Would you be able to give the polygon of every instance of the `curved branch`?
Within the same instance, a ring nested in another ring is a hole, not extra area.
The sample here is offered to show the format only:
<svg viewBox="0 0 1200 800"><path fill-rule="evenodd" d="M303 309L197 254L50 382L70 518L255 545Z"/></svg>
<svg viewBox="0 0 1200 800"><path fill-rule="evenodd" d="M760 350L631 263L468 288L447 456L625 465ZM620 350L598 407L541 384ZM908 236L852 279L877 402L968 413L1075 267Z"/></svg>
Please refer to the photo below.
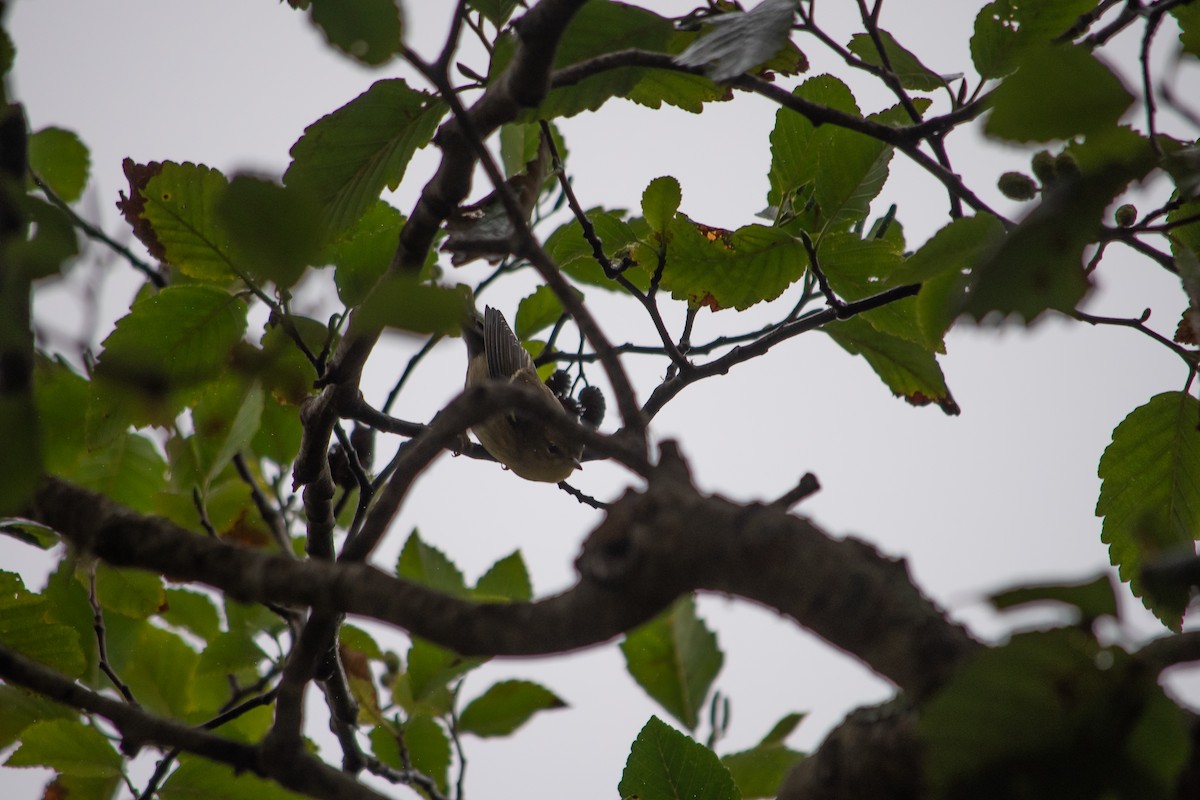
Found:
<svg viewBox="0 0 1200 800"><path fill-rule="evenodd" d="M143 517L96 494L56 479L47 479L39 491L37 519L59 531L76 545L114 565L156 570L178 580L202 582L222 590L237 600L310 606L321 611L351 613L387 622L465 655L538 655L564 652L604 642L652 617L680 595L698 589L732 594L772 607L858 659L918 700L936 690L959 663L980 646L915 588L902 561L891 560L860 540L834 540L816 526L773 505L743 505L697 493L669 444L645 492L631 492L612 504L602 524L590 535L576 564L582 577L573 589L536 603L476 604L397 579L364 564L300 562L196 536L163 519Z"/></svg>

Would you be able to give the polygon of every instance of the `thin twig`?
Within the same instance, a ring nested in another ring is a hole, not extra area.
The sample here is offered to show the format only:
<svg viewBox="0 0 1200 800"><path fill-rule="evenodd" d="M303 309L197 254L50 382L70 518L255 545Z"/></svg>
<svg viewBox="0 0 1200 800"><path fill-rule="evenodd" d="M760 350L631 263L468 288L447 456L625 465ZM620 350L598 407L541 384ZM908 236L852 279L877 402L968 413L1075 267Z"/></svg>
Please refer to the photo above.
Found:
<svg viewBox="0 0 1200 800"><path fill-rule="evenodd" d="M88 598L93 617L93 629L96 636L98 652L98 665L120 693L127 703L135 707L139 706L129 688L120 678L110 664L108 657L106 641L106 629L101 608L96 594L96 563L92 562L88 569Z"/></svg>

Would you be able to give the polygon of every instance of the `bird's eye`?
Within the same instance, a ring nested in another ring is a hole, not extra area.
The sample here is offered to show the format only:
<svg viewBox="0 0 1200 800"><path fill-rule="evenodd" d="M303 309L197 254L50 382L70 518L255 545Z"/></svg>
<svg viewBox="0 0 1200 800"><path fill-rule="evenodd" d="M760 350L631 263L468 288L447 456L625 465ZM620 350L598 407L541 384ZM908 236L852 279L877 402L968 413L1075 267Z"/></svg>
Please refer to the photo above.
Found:
<svg viewBox="0 0 1200 800"><path fill-rule="evenodd" d="M562 456L562 451L560 447L553 443L547 443L547 448L550 454L556 456Z"/></svg>

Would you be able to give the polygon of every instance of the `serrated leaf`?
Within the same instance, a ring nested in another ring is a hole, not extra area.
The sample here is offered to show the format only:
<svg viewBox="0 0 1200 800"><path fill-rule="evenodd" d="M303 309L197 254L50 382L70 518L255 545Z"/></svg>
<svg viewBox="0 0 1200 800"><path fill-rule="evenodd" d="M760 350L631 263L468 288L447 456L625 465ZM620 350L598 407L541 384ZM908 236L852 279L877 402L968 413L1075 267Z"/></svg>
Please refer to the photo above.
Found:
<svg viewBox="0 0 1200 800"><path fill-rule="evenodd" d="M96 372L97 376L134 386L147 393L162 393L178 387L186 387L216 376L225 368L233 347L241 338L246 326L246 305L242 300L220 289L197 285L171 286L135 302L129 314L117 321L115 329L105 340Z"/></svg>
<svg viewBox="0 0 1200 800"><path fill-rule="evenodd" d="M413 768L433 778L441 791L445 792L448 787L449 768L451 761L451 743L445 731L433 718L425 714L414 714L405 722L403 730L404 740Z"/></svg>
<svg viewBox="0 0 1200 800"><path fill-rule="evenodd" d="M621 797L642 800L740 800L741 795L729 771L712 751L672 728L656 717L651 717L633 743L618 788Z"/></svg>
<svg viewBox="0 0 1200 800"><path fill-rule="evenodd" d="M1191 547L1200 535L1200 437L1195 425L1200 412L1200 401L1184 392L1165 392L1129 414L1114 430L1112 439L1100 460L1099 473L1102 483L1095 514L1104 517L1101 538L1109 547L1110 562L1117 567L1122 580L1130 581L1131 588L1167 627L1178 630L1182 622L1182 613L1188 599L1186 591L1177 590L1164 596L1148 594L1139 575L1141 568L1156 556Z"/></svg>
<svg viewBox="0 0 1200 800"><path fill-rule="evenodd" d="M209 798L225 800L298 800L301 796L288 791L275 782L262 779L248 772L235 773L231 767L201 758L185 755L179 758L179 766L167 779L158 791L161 800L205 800Z"/></svg>
<svg viewBox="0 0 1200 800"><path fill-rule="evenodd" d="M861 300L879 293L901 266L901 256L892 243L884 239L860 239L856 233L832 233L821 238L818 247L818 256L822 268L835 294L845 301ZM911 298L902 298L858 316L880 332L926 346L916 315L915 300ZM941 341L936 341L930 349L941 349Z"/></svg>
<svg viewBox="0 0 1200 800"><path fill-rule="evenodd" d="M343 231L325 249L317 261L333 265L335 269L334 277L340 299L348 308L360 304L390 265L405 218L396 208L381 200L372 204L353 225Z"/></svg>
<svg viewBox="0 0 1200 800"><path fill-rule="evenodd" d="M123 434L105 445L87 452L66 476L83 487L100 493L112 500L139 511L148 512L153 510L156 496L167 488L166 464L150 439L140 434Z"/></svg>
<svg viewBox="0 0 1200 800"><path fill-rule="evenodd" d="M611 291L624 291L620 284L606 275L594 256L591 244L584 238L582 227L578 220L573 219L554 231L544 244L547 252L567 275L576 281ZM601 244L605 255L615 267L621 267L623 258L630 257L641 238L649 235L649 228L641 218L622 220L622 212L593 209L586 214ZM643 269L626 269L622 275L643 292L648 289L651 272Z"/></svg>
<svg viewBox="0 0 1200 800"><path fill-rule="evenodd" d="M605 54L633 48L655 52L664 52L675 34L671 20L641 8L606 0L593 0L582 5L565 30L555 53L555 70ZM526 122L572 116L586 110L596 110L609 98L627 96L650 70L627 67L602 71L571 85L552 89L538 108L525 110L519 119ZM493 84L508 66L515 52L518 38L515 32L509 31L497 39L488 73L489 84Z"/></svg>
<svg viewBox="0 0 1200 800"><path fill-rule="evenodd" d="M396 190L414 152L428 143L446 108L441 101L412 89L400 78L377 81L365 92L344 106L309 126L290 151L293 160L284 176L285 184L310 192L321 205L326 235L335 235L355 223L379 197L384 188Z"/></svg>
<svg viewBox="0 0 1200 800"><path fill-rule="evenodd" d="M199 637L207 641L213 639L220 631L220 618L212 599L202 593L179 589L169 589L165 591L166 601L166 608L161 611L160 615L168 624L184 628Z"/></svg>
<svg viewBox="0 0 1200 800"><path fill-rule="evenodd" d="M96 566L96 596L102 608L136 619L144 619L161 611L166 600L162 579L159 575L139 570L114 568L102 563Z"/></svg>
<svg viewBox="0 0 1200 800"><path fill-rule="evenodd" d="M1187 758L1187 736L1180 710L1164 698L1153 676L1135 664L1124 651L1114 648L1101 651L1094 639L1078 629L1068 628L1017 635L1004 645L982 649L923 710L918 724L926 755L926 775L937 797L1004 798L1031 791L1039 796L1173 798L1175 778ZM1157 756L1145 746L1153 739Z"/></svg>
<svg viewBox="0 0 1200 800"><path fill-rule="evenodd" d="M1054 602L1066 604L1075 608L1083 620L1090 621L1102 616L1118 617L1118 608L1113 584L1108 573L1104 573L1086 582L1066 584L1040 584L1020 586L990 595L988 600L996 610L1004 610L1032 603Z"/></svg>
<svg viewBox="0 0 1200 800"><path fill-rule="evenodd" d="M1180 28L1179 39L1183 51L1196 57L1200 58L1200 8L1193 4L1180 4L1170 8L1170 12L1175 18Z"/></svg>
<svg viewBox="0 0 1200 800"><path fill-rule="evenodd" d="M775 207L782 203L784 196L815 180L819 162L818 149L813 141L819 129L800 113L781 107L776 113L775 124L770 136L771 162L769 173L770 190L768 196L768 205ZM795 96L817 104L855 115L860 113L853 96L845 84L833 76L821 75L807 80L793 91Z"/></svg>
<svg viewBox="0 0 1200 800"><path fill-rule="evenodd" d="M227 282L236 279L238 275L228 229L217 215L216 206L218 199L227 187L227 179L218 171L203 165L167 162L162 164L159 172L149 179L140 192L145 204L141 216L151 227L156 238L164 250L165 260L188 276L202 281Z"/></svg>
<svg viewBox="0 0 1200 800"><path fill-rule="evenodd" d="M499 560L482 575L477 582L473 593L479 599L501 598L521 602L527 602L532 599L533 591L528 571L520 551L515 552Z"/></svg>
<svg viewBox="0 0 1200 800"><path fill-rule="evenodd" d="M466 583L461 571L442 551L423 541L415 529L406 541L398 560L396 571L397 577L420 584L452 596L461 597L467 594Z"/></svg>
<svg viewBox="0 0 1200 800"><path fill-rule="evenodd" d="M689 595L682 598L670 609L650 622L628 633L621 645L627 668L638 683L656 702L690 729L695 729L711 686L723 663L723 655L718 646L716 637L696 615L695 598Z"/></svg>
<svg viewBox="0 0 1200 800"><path fill-rule="evenodd" d="M86 663L79 636L73 628L50 621L49 614L51 607L46 599L27 590L18 574L0 571L0 640L9 648L71 677L77 677L83 673Z"/></svg>
<svg viewBox="0 0 1200 800"><path fill-rule="evenodd" d="M917 57L899 44L891 34L879 28L878 33L892 71L904 88L915 91L930 92L946 86L946 82L942 77L921 63ZM852 36L847 48L866 63L881 67L883 63L873 40L869 35L860 33Z"/></svg>
<svg viewBox="0 0 1200 800"><path fill-rule="evenodd" d="M405 676L411 698L417 707L438 715L448 712L454 701L447 688L448 683L484 663L486 659L464 657L414 636L407 658L408 669Z"/></svg>
<svg viewBox="0 0 1200 800"><path fill-rule="evenodd" d="M492 24L498 28L506 22L517 5L518 0L469 0L468 5L485 16Z"/></svg>
<svg viewBox="0 0 1200 800"><path fill-rule="evenodd" d="M216 199L216 214L237 254L238 266L260 283L269 281L282 288L288 288L295 284L317 255L320 246L319 207L314 199L296 188L280 186L270 181L247 175L239 175L234 177Z"/></svg>
<svg viewBox="0 0 1200 800"><path fill-rule="evenodd" d="M515 680L494 683L484 694L471 701L459 716L459 730L483 737L506 736L525 724L536 712L565 707L566 703L549 690L535 683Z"/></svg>
<svg viewBox="0 0 1200 800"><path fill-rule="evenodd" d="M957 415L960 410L946 385L944 376L934 354L921 346L876 330L864 320L856 317L826 325L821 329L852 355L861 355L894 394L912 405L937 404L947 415Z"/></svg>
<svg viewBox="0 0 1200 800"><path fill-rule="evenodd" d="M469 312L469 299L466 293L458 288L430 285L409 274L397 274L388 276L376 286L361 306L360 321L372 326L385 326L422 334L435 334L450 335L458 333Z"/></svg>
<svg viewBox="0 0 1200 800"><path fill-rule="evenodd" d="M78 718L78 713L67 707L27 690L9 685L0 685L0 744L0 748L6 749L17 740L25 729L34 724L57 720L74 720Z"/></svg>
<svg viewBox="0 0 1200 800"><path fill-rule="evenodd" d="M120 674L140 704L157 713L183 718L193 709L192 686L199 659L198 655L177 635L140 622L127 642L127 649L117 646L110 639L110 648L113 652L113 658L120 663ZM110 623L120 619L116 617Z"/></svg>
<svg viewBox="0 0 1200 800"><path fill-rule="evenodd" d="M56 127L47 127L30 135L27 144L30 169L42 179L59 198L69 203L74 202L80 198L87 183L90 167L90 155L88 149L74 132Z"/></svg>
<svg viewBox="0 0 1200 800"><path fill-rule="evenodd" d="M563 313L563 305L549 285L542 285L520 301L514 321L514 332L518 339L526 340L556 322Z"/></svg>
<svg viewBox="0 0 1200 800"><path fill-rule="evenodd" d="M778 793L784 779L794 766L806 756L804 754L779 745L761 745L751 749L722 756L720 761L729 771L743 798L774 798Z"/></svg>
<svg viewBox="0 0 1200 800"><path fill-rule="evenodd" d="M1017 71L1001 83L992 93L992 111L985 124L985 131L993 137L1022 142L1041 142L1088 134L1114 125L1133 101L1133 97L1114 73L1088 51L1080 47L1060 47L1035 50L1026 55Z"/></svg>
<svg viewBox="0 0 1200 800"><path fill-rule="evenodd" d="M76 721L63 719L36 723L25 729L21 738L21 745L4 764L10 767L44 766L65 774L88 778L99 778L119 776L123 760L107 739L95 728Z"/></svg>
<svg viewBox="0 0 1200 800"><path fill-rule="evenodd" d="M748 12L734 11L706 18L711 28L675 59L676 63L685 66L704 66L709 77L719 81L729 80L770 59L787 44L798 0L762 0Z"/></svg>
<svg viewBox="0 0 1200 800"><path fill-rule="evenodd" d="M330 44L355 60L373 67L386 63L400 51L402 45L403 17L396 0L358 0L348 3L337 0L311 0L311 21L324 32Z"/></svg>
<svg viewBox="0 0 1200 800"><path fill-rule="evenodd" d="M773 300L803 275L807 265L807 255L800 241L783 230L760 225L747 225L731 233L700 226L681 213L669 223L666 264L660 284L677 299L685 300L694 305L706 305L716 310L727 308L742 310L760 302Z"/></svg>
<svg viewBox="0 0 1200 800"><path fill-rule="evenodd" d="M1023 54L1031 49L1049 45L1068 30L1080 16L1095 6L1094 0L1059 0L1055 2L1026 2L1022 0L995 0L982 8L976 18L973 35L970 43L972 58L981 77L985 79L1001 78L1016 69Z"/></svg>
<svg viewBox="0 0 1200 800"><path fill-rule="evenodd" d="M644 218L652 230L660 234L664 234L679 208L681 200L681 188L678 180L670 176L664 176L653 179L643 193L641 202Z"/></svg>

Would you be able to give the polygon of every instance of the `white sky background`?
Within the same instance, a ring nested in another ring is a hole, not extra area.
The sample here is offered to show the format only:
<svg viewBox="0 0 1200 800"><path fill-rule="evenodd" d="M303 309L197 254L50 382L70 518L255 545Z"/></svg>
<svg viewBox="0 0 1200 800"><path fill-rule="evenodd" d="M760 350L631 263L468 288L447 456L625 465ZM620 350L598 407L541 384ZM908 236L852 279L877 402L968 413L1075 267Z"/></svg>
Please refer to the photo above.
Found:
<svg viewBox="0 0 1200 800"><path fill-rule="evenodd" d="M812 470L825 488L800 508L829 531L858 534L889 554L905 556L921 588L984 638L1055 617L1046 613L998 618L981 603L989 592L1018 583L1089 578L1108 565L1099 535L1097 462L1115 424L1154 394L1182 388L1186 372L1177 358L1134 331L1048 319L1029 332L1017 329L955 330L942 365L963 413L956 419L894 399L863 360L850 357L819 332L796 338L726 376L692 386L655 419L654 434L679 438L702 487L740 500L775 498ZM366 71L326 47L305 16L275 2L152 0L16 0L8 17L18 56L10 88L35 130L52 124L76 131L92 151L92 181L81 212L121 238L128 237L113 205L125 185L120 159L200 161L230 174L242 168L279 177L302 128L354 98L379 78L412 74L399 63ZM683 184L682 212L707 224L736 229L765 205L773 106L760 98L740 94L733 103L711 105L699 116L611 101L598 112L559 122L571 151L567 166L583 206L638 207L642 190L654 176L672 174ZM499 678L537 679L561 695L572 708L538 716L511 740L467 740L467 792L477 797L613 797L632 738L656 709L627 675L615 644L567 657L490 663L468 680L464 696L473 697ZM423 477L376 561L390 567L412 527L455 559L472 581L496 559L522 548L539 595L561 590L573 581L572 559L599 516L549 485L526 483L493 465L443 456ZM752 746L786 711L812 712L790 743L810 749L849 708L887 698L891 688L813 636L745 602L708 597L700 605L727 655L717 686L732 697L732 727L721 753ZM881 24L938 72L973 74L967 43L980 2L891 0ZM1183 306L1176 280L1158 267L1114 247L1103 263L1088 311L1131 317L1153 307L1151 325L1170 336ZM876 214L895 201L911 249L946 223L946 196L939 183L896 156ZM955 167L986 201L1014 217L1022 213L994 188L1004 169L1028 169L1028 153L984 142L964 130L949 140ZM463 347L455 340L438 346L392 411L403 418L425 420L462 386ZM96 342L136 291L139 276L119 259L100 269L77 269L67 288L101 280L105 315ZM378 406L419 342L389 335L370 361L363 393ZM454 3L408 3L408 43L429 58L436 55ZM634 308L592 289L588 302L615 341L655 341ZM45 330L66 347L81 325L64 294L46 293L36 308ZM693 340L747 330L783 312L777 307L742 315L701 313ZM572 483L601 498L615 497L629 479L616 467L591 463ZM407 214L436 163L437 150L419 152L392 203ZM1 540L0 565L21 569L35 589L43 583L45 563L9 540ZM0 769L9 798L38 797L47 771ZM1123 588L1127 641L1139 641L1162 630ZM510 314L534 283L526 277L499 286L483 299ZM818 7L818 19L843 43L851 31L850 2ZM858 80L810 39L800 39L816 74L826 70ZM1169 684L1178 698L1200 707L1200 675L1175 674ZM665 363L628 360L645 397ZM318 280L305 296L324 317L336 299L327 281ZM893 104L890 96L852 83L864 111ZM1105 53L1133 65L1137 38L1126 33ZM486 267L447 272L450 281L478 282ZM692 2L647 3L661 14L683 14ZM478 48L465 48L461 60L486 73ZM1156 49L1168 53L1175 30L1165 22ZM396 441L381 436L377 463L390 459ZM322 721L308 732L330 746ZM676 307L667 316L676 332L683 313ZM390 796L410 796L404 788L385 788Z"/></svg>

